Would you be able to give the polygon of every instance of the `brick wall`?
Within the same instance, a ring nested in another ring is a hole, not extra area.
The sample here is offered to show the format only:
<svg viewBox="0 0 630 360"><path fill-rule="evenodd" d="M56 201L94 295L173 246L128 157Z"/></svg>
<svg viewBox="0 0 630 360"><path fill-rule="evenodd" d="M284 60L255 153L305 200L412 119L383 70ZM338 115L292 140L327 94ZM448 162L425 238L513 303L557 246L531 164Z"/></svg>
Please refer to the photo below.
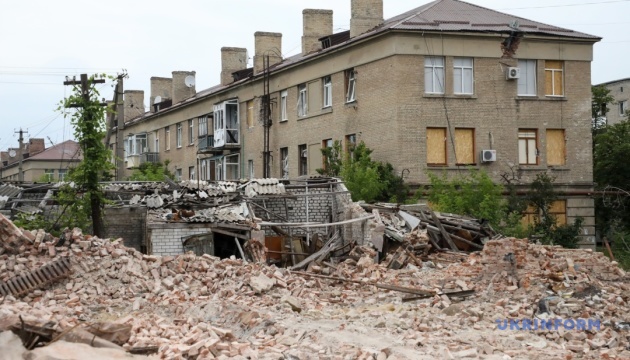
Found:
<svg viewBox="0 0 630 360"><path fill-rule="evenodd" d="M105 238L123 238L125 246L132 247L141 252L141 247L144 243L146 231L146 219L147 211L146 207L129 207L117 208L107 207L104 213Z"/></svg>
<svg viewBox="0 0 630 360"><path fill-rule="evenodd" d="M187 236L201 234L210 233L207 224L166 223L164 224L149 224L147 233L151 248L151 254L164 256L165 255L176 255L184 253L184 248L182 244L182 238Z"/></svg>

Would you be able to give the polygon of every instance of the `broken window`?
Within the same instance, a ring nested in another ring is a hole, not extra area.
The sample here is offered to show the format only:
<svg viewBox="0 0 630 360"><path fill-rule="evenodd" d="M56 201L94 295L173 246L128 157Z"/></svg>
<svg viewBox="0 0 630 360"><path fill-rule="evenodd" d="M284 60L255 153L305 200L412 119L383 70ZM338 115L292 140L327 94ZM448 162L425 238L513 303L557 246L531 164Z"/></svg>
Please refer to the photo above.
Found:
<svg viewBox="0 0 630 360"><path fill-rule="evenodd" d="M308 162L307 145L303 144L298 146L299 166L299 176L303 176L308 174Z"/></svg>
<svg viewBox="0 0 630 360"><path fill-rule="evenodd" d="M444 65L444 57L425 56L424 60L425 64L424 65L425 89L425 93L444 94L444 82L445 78Z"/></svg>
<svg viewBox="0 0 630 360"><path fill-rule="evenodd" d="M176 144L177 148L181 148L182 146L182 124L180 123L179 122L176 126Z"/></svg>
<svg viewBox="0 0 630 360"><path fill-rule="evenodd" d="M189 169L189 180L195 180L195 168L194 166L190 166Z"/></svg>
<svg viewBox="0 0 630 360"><path fill-rule="evenodd" d="M537 61L528 59L527 60L523 59L524 60L518 60L518 66L520 70L520 76L517 80L517 96L537 96L536 79L536 73Z"/></svg>
<svg viewBox="0 0 630 360"><path fill-rule="evenodd" d="M240 154L231 154L233 155L228 155L224 157L225 175L225 180L237 180L240 178L239 169L239 160Z"/></svg>
<svg viewBox="0 0 630 360"><path fill-rule="evenodd" d="M533 129L519 129L518 134L518 144L519 160L519 164L526 165L535 165L539 163L537 157L538 153L537 146L537 130Z"/></svg>
<svg viewBox="0 0 630 360"><path fill-rule="evenodd" d="M170 129L167 125L167 127L165 127L165 133L166 149L164 150L170 150Z"/></svg>
<svg viewBox="0 0 630 360"><path fill-rule="evenodd" d="M205 159L200 161L200 166L201 168L199 176L200 176L200 180L207 180L207 165L208 167L207 160L205 160Z"/></svg>
<svg viewBox="0 0 630 360"><path fill-rule="evenodd" d="M284 121L288 120L287 105L288 90L283 90L281 93L280 114L280 121Z"/></svg>
<svg viewBox="0 0 630 360"><path fill-rule="evenodd" d="M208 118L208 116L206 115L198 118L198 136L206 136L208 132L207 122Z"/></svg>
<svg viewBox="0 0 630 360"><path fill-rule="evenodd" d="M308 106L307 89L306 84L300 84L298 87L298 105L297 103L298 111L298 116L306 116L308 110Z"/></svg>
<svg viewBox="0 0 630 360"><path fill-rule="evenodd" d="M322 148L325 149L327 148L330 149L333 147L333 140L331 139L326 139L322 141ZM322 161L323 169L326 170L327 170L329 166L327 160L328 160L326 156L322 156Z"/></svg>
<svg viewBox="0 0 630 360"><path fill-rule="evenodd" d="M288 159L289 154L288 147L285 147L280 149L281 166L281 176L284 180L289 178L289 157Z"/></svg>
<svg viewBox="0 0 630 360"><path fill-rule="evenodd" d="M547 129L546 133L547 147L547 165L552 166L560 166L566 164L566 144L565 131L562 129Z"/></svg>
<svg viewBox="0 0 630 360"><path fill-rule="evenodd" d="M345 71L345 83L346 97L346 101L347 103L352 102L356 100L356 75L354 69L350 69Z"/></svg>
<svg viewBox="0 0 630 360"><path fill-rule="evenodd" d="M475 143L474 139L475 135L474 129L470 128L455 128L455 148L456 164L461 165L470 165L475 164Z"/></svg>
<svg viewBox="0 0 630 360"><path fill-rule="evenodd" d="M251 100L246 102L246 106L247 112L246 117L247 115L247 124L248 128L250 128L254 127L254 102L255 101Z"/></svg>
<svg viewBox="0 0 630 360"><path fill-rule="evenodd" d="M213 147L223 147L226 145L236 145L240 144L239 124L238 103L238 99L233 99L214 105L214 124Z"/></svg>
<svg viewBox="0 0 630 360"><path fill-rule="evenodd" d="M194 121L195 120L192 119L188 120L189 136L189 144L192 145L194 144Z"/></svg>
<svg viewBox="0 0 630 360"><path fill-rule="evenodd" d="M154 133L154 152L158 152L160 151L159 140L159 131L156 130Z"/></svg>
<svg viewBox="0 0 630 360"><path fill-rule="evenodd" d="M345 142L345 150L347 155L351 161L354 160L354 153L356 146L356 134L348 134L350 135L346 135Z"/></svg>
<svg viewBox="0 0 630 360"><path fill-rule="evenodd" d="M176 169L175 173L175 177L176 181L182 181L182 169L180 168L178 169Z"/></svg>
<svg viewBox="0 0 630 360"><path fill-rule="evenodd" d="M332 85L331 76L327 76L323 78L323 106L324 108L333 106L332 105Z"/></svg>
<svg viewBox="0 0 630 360"><path fill-rule="evenodd" d="M563 85L563 71L564 61L559 61L545 60L545 96L564 96Z"/></svg>
<svg viewBox="0 0 630 360"><path fill-rule="evenodd" d="M457 57L453 61L454 94L473 94L473 58L461 58Z"/></svg>
<svg viewBox="0 0 630 360"><path fill-rule="evenodd" d="M446 128L427 128L427 165L447 165L446 136Z"/></svg>
<svg viewBox="0 0 630 360"><path fill-rule="evenodd" d="M626 115L627 107L627 101L619 101L619 114L620 116L624 116Z"/></svg>
<svg viewBox="0 0 630 360"><path fill-rule="evenodd" d="M248 160L248 167L249 179L251 179L255 178L254 165L254 161L252 160Z"/></svg>

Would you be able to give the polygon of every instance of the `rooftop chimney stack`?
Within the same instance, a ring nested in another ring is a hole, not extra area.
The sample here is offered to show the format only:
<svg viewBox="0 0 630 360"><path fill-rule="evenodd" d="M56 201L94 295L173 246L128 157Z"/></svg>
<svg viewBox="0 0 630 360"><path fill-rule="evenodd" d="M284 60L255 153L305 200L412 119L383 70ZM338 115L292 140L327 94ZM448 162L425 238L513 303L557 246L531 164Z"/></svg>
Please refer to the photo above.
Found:
<svg viewBox="0 0 630 360"><path fill-rule="evenodd" d="M150 80L151 93L150 98L150 111L153 112L154 110L155 99L157 96L161 96L161 101L168 99L173 99L171 94L173 86L173 81L171 78L157 77L151 77Z"/></svg>
<svg viewBox="0 0 630 360"><path fill-rule="evenodd" d="M221 85L227 85L233 82L232 72L233 73L237 71L243 70L247 68L247 49L243 48L229 47L221 47Z"/></svg>
<svg viewBox="0 0 630 360"><path fill-rule="evenodd" d="M304 55L321 49L321 43L318 39L325 36L331 35L333 32L333 10L309 9L305 9L303 12L303 25L302 48L302 54Z"/></svg>
<svg viewBox="0 0 630 360"><path fill-rule="evenodd" d="M254 75L262 73L264 69L264 58L269 57L269 66L271 66L282 62L282 53L281 49L282 33L261 32L255 32L255 44L254 67Z"/></svg>
<svg viewBox="0 0 630 360"><path fill-rule="evenodd" d="M351 0L350 38L353 38L366 32L383 23L383 0Z"/></svg>
<svg viewBox="0 0 630 360"><path fill-rule="evenodd" d="M172 71L172 101L173 105L193 96L196 94L195 85L195 71Z"/></svg>
<svg viewBox="0 0 630 360"><path fill-rule="evenodd" d="M29 156L33 156L44 151L46 147L45 144L45 139L41 138L30 138L27 147Z"/></svg>
<svg viewBox="0 0 630 360"><path fill-rule="evenodd" d="M125 90L123 98L124 102L124 123L126 123L130 120L144 114L145 110L144 105L144 91L138 90Z"/></svg>

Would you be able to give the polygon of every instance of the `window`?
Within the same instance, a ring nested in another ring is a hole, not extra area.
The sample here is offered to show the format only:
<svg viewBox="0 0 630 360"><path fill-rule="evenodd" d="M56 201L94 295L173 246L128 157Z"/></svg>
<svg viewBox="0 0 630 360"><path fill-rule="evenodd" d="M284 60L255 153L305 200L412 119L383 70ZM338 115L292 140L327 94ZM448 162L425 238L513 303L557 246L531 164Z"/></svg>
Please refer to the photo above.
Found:
<svg viewBox="0 0 630 360"><path fill-rule="evenodd" d="M182 169L180 168L178 169L176 169L175 174L175 180L177 181L181 181L182 179Z"/></svg>
<svg viewBox="0 0 630 360"><path fill-rule="evenodd" d="M254 161L252 160L248 160L248 170L249 178L251 179L255 178Z"/></svg>
<svg viewBox="0 0 630 360"><path fill-rule="evenodd" d="M239 154L229 155L224 157L225 173L225 180L237 180L240 178L239 169Z"/></svg>
<svg viewBox="0 0 630 360"><path fill-rule="evenodd" d="M188 120L189 130L189 144L192 145L194 144L194 121L195 120L192 119Z"/></svg>
<svg viewBox="0 0 630 360"><path fill-rule="evenodd" d="M473 58L460 58L456 57L453 61L453 65L454 91L455 94L473 94Z"/></svg>
<svg viewBox="0 0 630 360"><path fill-rule="evenodd" d="M519 164L526 165L535 165L539 163L537 157L538 153L537 146L537 130L527 130L519 129L518 134L518 144L519 160Z"/></svg>
<svg viewBox="0 0 630 360"><path fill-rule="evenodd" d="M308 145L304 144L298 146L299 169L299 176L303 176L308 174L308 169L307 146Z"/></svg>
<svg viewBox="0 0 630 360"><path fill-rule="evenodd" d="M170 150L170 129L167 125L167 127L165 127L165 133L166 149L164 150Z"/></svg>
<svg viewBox="0 0 630 360"><path fill-rule="evenodd" d="M236 145L240 144L240 129L239 107L238 100L234 99L225 101L214 106L214 121L213 147L219 148L228 145Z"/></svg>
<svg viewBox="0 0 630 360"><path fill-rule="evenodd" d="M547 147L547 166L561 166L566 164L566 144L565 131L562 129L547 129L546 133Z"/></svg>
<svg viewBox="0 0 630 360"><path fill-rule="evenodd" d="M567 225L566 210L566 200L557 200L553 201L549 210L550 215L555 218L555 225Z"/></svg>
<svg viewBox="0 0 630 360"><path fill-rule="evenodd" d="M445 78L444 65L444 57L438 57L426 56L425 59L424 69L425 85L425 93L444 94L444 82Z"/></svg>
<svg viewBox="0 0 630 360"><path fill-rule="evenodd" d="M195 180L195 168L196 167L193 166L189 167L189 180Z"/></svg>
<svg viewBox="0 0 630 360"><path fill-rule="evenodd" d="M285 147L280 149L281 167L281 174L283 179L288 179L289 177L289 152L287 147Z"/></svg>
<svg viewBox="0 0 630 360"><path fill-rule="evenodd" d="M323 106L324 108L333 106L332 105L332 86L331 77L327 76L323 78Z"/></svg>
<svg viewBox="0 0 630 360"><path fill-rule="evenodd" d="M127 156L136 155L140 155L145 152L147 152L147 137L146 133L141 134L129 135L127 140L128 144L126 148Z"/></svg>
<svg viewBox="0 0 630 360"><path fill-rule="evenodd" d="M176 144L177 148L181 148L182 146L182 124L180 123L179 122L176 126Z"/></svg>
<svg viewBox="0 0 630 360"><path fill-rule="evenodd" d="M620 116L624 116L626 115L627 107L627 101L620 101L619 104L619 114Z"/></svg>
<svg viewBox="0 0 630 360"><path fill-rule="evenodd" d="M356 143L356 134L348 134L350 135L346 135L345 142L345 151L351 161L354 160L354 152L357 144Z"/></svg>
<svg viewBox="0 0 630 360"><path fill-rule="evenodd" d="M326 139L322 141L322 149L331 149L333 146L333 140L331 139ZM327 170L329 167L329 163L326 161L328 160L327 157L322 155L322 166L324 170Z"/></svg>
<svg viewBox="0 0 630 360"><path fill-rule="evenodd" d="M520 69L520 76L517 82L517 95L522 96L536 96L537 94L536 82L537 60L518 60L518 66Z"/></svg>
<svg viewBox="0 0 630 360"><path fill-rule="evenodd" d="M159 142L159 131L156 130L154 134L154 152L158 152L160 151Z"/></svg>
<svg viewBox="0 0 630 360"><path fill-rule="evenodd" d="M198 136L206 136L208 132L208 117L207 115L198 118Z"/></svg>
<svg viewBox="0 0 630 360"><path fill-rule="evenodd" d="M50 182L54 181L54 169L45 169L44 180L46 182Z"/></svg>
<svg viewBox="0 0 630 360"><path fill-rule="evenodd" d="M345 83L346 97L346 101L347 103L352 102L356 100L356 74L353 68L345 71Z"/></svg>
<svg viewBox="0 0 630 360"><path fill-rule="evenodd" d="M247 120L247 124L248 128L250 128L254 127L254 102L255 101L251 100L246 102L246 108L247 114L246 113Z"/></svg>
<svg viewBox="0 0 630 360"><path fill-rule="evenodd" d="M547 60L545 63L545 96L564 96L563 87L563 69L564 61L556 61Z"/></svg>
<svg viewBox="0 0 630 360"><path fill-rule="evenodd" d="M280 121L288 121L287 104L288 91L284 89L281 93L280 112Z"/></svg>
<svg viewBox="0 0 630 360"><path fill-rule="evenodd" d="M306 84L300 84L298 87L298 116L306 116L308 110L307 99L307 89Z"/></svg>
<svg viewBox="0 0 630 360"><path fill-rule="evenodd" d="M61 182L65 181L65 178L66 180L68 170L66 169L59 169L58 171L59 177L58 181Z"/></svg>
<svg viewBox="0 0 630 360"><path fill-rule="evenodd" d="M461 165L468 165L475 164L475 143L474 139L475 135L474 129L468 128L455 128L455 148L456 164Z"/></svg>
<svg viewBox="0 0 630 360"><path fill-rule="evenodd" d="M205 159L200 161L200 166L201 168L199 176L200 176L200 180L207 180L207 171L208 167L207 160Z"/></svg>
<svg viewBox="0 0 630 360"><path fill-rule="evenodd" d="M427 140L426 144L427 148L427 165L447 165L446 136L446 128L427 128Z"/></svg>
<svg viewBox="0 0 630 360"><path fill-rule="evenodd" d="M530 204L524 212L521 220L521 224L525 227L531 226L535 226L539 221L540 217L534 206Z"/></svg>

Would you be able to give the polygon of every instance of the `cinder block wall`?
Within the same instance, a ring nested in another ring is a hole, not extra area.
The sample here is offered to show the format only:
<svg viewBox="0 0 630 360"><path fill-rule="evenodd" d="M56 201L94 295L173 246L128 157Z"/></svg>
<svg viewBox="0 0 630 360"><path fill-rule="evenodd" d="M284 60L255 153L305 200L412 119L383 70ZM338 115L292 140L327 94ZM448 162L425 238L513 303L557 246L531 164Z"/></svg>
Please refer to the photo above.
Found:
<svg viewBox="0 0 630 360"><path fill-rule="evenodd" d="M107 207L104 212L105 238L124 238L124 246L131 247L141 252L141 246L144 245L144 240L146 232L146 219L147 211L146 207L127 207L119 208Z"/></svg>
<svg viewBox="0 0 630 360"><path fill-rule="evenodd" d="M168 255L176 255L184 253L184 248L182 244L182 238L186 236L209 233L210 231L206 224L171 223L165 223L161 224L149 224L147 234L149 243L151 244L151 254L163 256Z"/></svg>

